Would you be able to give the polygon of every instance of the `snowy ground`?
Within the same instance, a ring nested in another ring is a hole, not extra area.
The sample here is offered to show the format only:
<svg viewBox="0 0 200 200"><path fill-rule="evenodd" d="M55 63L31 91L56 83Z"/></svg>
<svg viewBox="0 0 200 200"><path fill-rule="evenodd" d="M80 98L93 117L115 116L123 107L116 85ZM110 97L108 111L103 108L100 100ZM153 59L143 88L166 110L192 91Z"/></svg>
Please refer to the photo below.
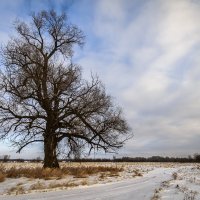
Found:
<svg viewBox="0 0 200 200"><path fill-rule="evenodd" d="M68 180L30 180L25 178L15 179L8 179L0 184L0 199L17 200L42 200L46 199L51 200L55 199L62 200L66 199L73 200L116 200L156 200L162 199L187 200L200 199L200 165L196 164L183 164L161 163L88 163L83 163L80 165L116 165L120 167L123 166L124 170L117 177L97 175L95 176L79 179L72 177L68 177ZM75 183L81 183L76 187L62 187L47 189L27 190L34 184L46 185L58 182L60 183L65 181L69 181ZM19 187L19 192L10 193L8 196L8 191L15 186ZM23 188L23 195L20 194L20 187ZM78 165L72 163L69 165ZM31 165L29 162L27 165ZM32 167L36 167L33 164Z"/></svg>
<svg viewBox="0 0 200 200"><path fill-rule="evenodd" d="M189 165L191 166L181 166L176 169L172 174L171 178L170 179L166 181L162 181L162 182L159 187L155 190L154 195L154 199L173 200L200 200L200 165L192 165L194 166Z"/></svg>

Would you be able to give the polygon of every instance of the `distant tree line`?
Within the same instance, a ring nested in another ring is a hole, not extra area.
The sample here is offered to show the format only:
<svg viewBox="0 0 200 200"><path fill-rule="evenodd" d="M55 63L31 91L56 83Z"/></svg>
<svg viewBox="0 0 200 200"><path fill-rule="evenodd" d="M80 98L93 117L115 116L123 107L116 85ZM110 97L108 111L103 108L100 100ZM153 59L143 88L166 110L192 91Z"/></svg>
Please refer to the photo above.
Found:
<svg viewBox="0 0 200 200"><path fill-rule="evenodd" d="M60 162L169 162L190 163L199 162L200 164L200 154L197 154L197 153L192 156L184 157L165 157L159 156L143 157L127 157L115 158L117 157L109 158L75 158L59 159ZM0 162L9 162L7 161L14 162L42 162L43 160L42 158L38 157L34 159L20 159L22 158L16 159L12 159L11 160L10 155L2 155L4 156L0 156Z"/></svg>
<svg viewBox="0 0 200 200"><path fill-rule="evenodd" d="M64 161L79 162L174 162L187 163L200 162L200 154L194 154L194 156L182 157L164 157L160 156L144 157L125 157L117 158L113 157L112 159L98 158L95 159L91 158L72 159L67 159Z"/></svg>
<svg viewBox="0 0 200 200"><path fill-rule="evenodd" d="M117 158L113 160L116 162L176 162L185 163L189 162L187 163L194 162L200 162L200 154L196 154L192 157L193 156L183 157L167 157L157 156L147 157L149 158L141 157L127 157Z"/></svg>

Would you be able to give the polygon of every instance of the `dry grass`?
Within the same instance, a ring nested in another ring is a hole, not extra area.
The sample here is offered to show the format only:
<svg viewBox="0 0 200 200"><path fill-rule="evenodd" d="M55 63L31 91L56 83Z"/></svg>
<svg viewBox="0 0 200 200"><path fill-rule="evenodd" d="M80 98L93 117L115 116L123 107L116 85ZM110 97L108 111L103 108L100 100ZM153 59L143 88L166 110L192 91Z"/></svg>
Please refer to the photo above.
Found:
<svg viewBox="0 0 200 200"><path fill-rule="evenodd" d="M20 194L24 194L25 192L25 190L23 186L16 186L11 188L7 191L7 195L8 193L9 195L12 194L16 194L16 195Z"/></svg>
<svg viewBox="0 0 200 200"><path fill-rule="evenodd" d="M65 188L69 188L74 187L79 185L73 182L66 182L64 183L52 183L48 185L49 186L45 188L47 189L58 188L62 188L60 187ZM81 183L80 185L82 185Z"/></svg>
<svg viewBox="0 0 200 200"><path fill-rule="evenodd" d="M44 185L46 184L40 182L39 180L38 182L30 186L29 191L36 190L44 190L48 189L61 188L69 188L73 187L78 186L78 184L68 181L70 182L59 183L55 183L53 182L48 185ZM82 181L80 185L83 185Z"/></svg>
<svg viewBox="0 0 200 200"><path fill-rule="evenodd" d="M189 192L184 194L184 200L195 200L196 198L197 192L195 191L189 191Z"/></svg>
<svg viewBox="0 0 200 200"><path fill-rule="evenodd" d="M168 181L163 181L161 184L162 187L164 188L168 188L170 184L170 180L166 180Z"/></svg>
<svg viewBox="0 0 200 200"><path fill-rule="evenodd" d="M89 184L87 180L83 180L83 182L82 180L80 184L83 185L88 185Z"/></svg>
<svg viewBox="0 0 200 200"><path fill-rule="evenodd" d="M121 167L105 166L79 166L75 167L74 166L70 167L63 167L62 170L63 171L69 175L73 175L76 178L85 178L91 175L92 175L100 173L107 172L114 174L116 174L123 171L123 168Z"/></svg>
<svg viewBox="0 0 200 200"><path fill-rule="evenodd" d="M101 173L99 177L99 180L103 180L107 177L105 173Z"/></svg>
<svg viewBox="0 0 200 200"><path fill-rule="evenodd" d="M64 165L62 162L60 169L42 168L42 165L37 165L27 164L21 165L14 163L8 163L5 165L0 163L0 182L3 182L7 178L19 178L24 177L36 182L34 182L28 187L21 182L17 183L14 187L9 188L6 192L8 194L23 194L27 192L30 192L34 190L44 191L49 190L56 188L64 189L74 187L81 185L89 185L90 181L86 178L90 176L95 176L100 177L103 179L107 177L114 177L119 176L120 172L124 171L124 167L115 165L99 164L94 163L90 164L65 163ZM43 180L51 180L53 181L47 182ZM64 178L69 181L63 182ZM61 181L57 179L62 179Z"/></svg>
<svg viewBox="0 0 200 200"><path fill-rule="evenodd" d="M114 171L110 171L108 175L110 177L118 177L119 176L119 172Z"/></svg>
<svg viewBox="0 0 200 200"><path fill-rule="evenodd" d="M132 172L135 173L131 176L135 177L139 176L139 177L143 176L141 172L140 173L139 169L137 169Z"/></svg>
<svg viewBox="0 0 200 200"><path fill-rule="evenodd" d="M6 177L11 178L27 177L28 178L36 178L48 180L52 178L62 178L63 174L64 175L62 171L59 169L47 169L49 168L44 169L40 167L34 168L27 168L29 167L23 168L17 168L13 167L5 171Z"/></svg>
<svg viewBox="0 0 200 200"><path fill-rule="evenodd" d="M48 180L51 179L58 179L62 178L64 174L61 169L50 169L48 168L44 169L40 167L34 168L27 168L29 167L23 168L17 168L13 167L5 171L6 177L11 178L16 178L23 177L37 179L35 178Z"/></svg>
<svg viewBox="0 0 200 200"><path fill-rule="evenodd" d="M79 183L76 183L71 181L62 183L52 183L48 185L47 189L54 188L62 188L60 187L64 188L68 188L75 187L79 185L88 185L88 181L87 180L83 180Z"/></svg>
<svg viewBox="0 0 200 200"><path fill-rule="evenodd" d="M120 175L118 173L124 170L123 169L122 167L104 166L83 166L79 165L81 166L64 166L59 169L53 169L47 168L43 169L42 167L29 168L31 167L23 167L19 168L13 167L6 169L1 166L0 167L0 182L4 181L5 177L10 178L17 178L24 177L28 178L49 180L52 179L60 179L66 176L70 175L76 178L86 178L91 175L95 175L99 173L103 173L108 172L110 173L110 176L116 176Z"/></svg>
<svg viewBox="0 0 200 200"><path fill-rule="evenodd" d="M6 181L5 180L5 176L6 178L5 173L4 175L1 171L0 174L0 182Z"/></svg>
<svg viewBox="0 0 200 200"><path fill-rule="evenodd" d="M154 194L154 196L150 199L153 200L159 200L160 198L159 194Z"/></svg>
<svg viewBox="0 0 200 200"><path fill-rule="evenodd" d="M157 200L161 199L160 195L160 191L163 189L161 188L157 189L155 189L153 197L152 196L151 200Z"/></svg>
<svg viewBox="0 0 200 200"><path fill-rule="evenodd" d="M177 180L178 176L178 175L175 171L172 175L173 179L176 180Z"/></svg>
<svg viewBox="0 0 200 200"><path fill-rule="evenodd" d="M1 162L0 164L0 182L6 181L5 180L6 176L4 172L5 170L5 168L3 164Z"/></svg>
<svg viewBox="0 0 200 200"><path fill-rule="evenodd" d="M41 190L46 188L46 186L40 182L38 180L38 182L32 185L31 185L29 189L32 190Z"/></svg>
<svg viewBox="0 0 200 200"><path fill-rule="evenodd" d="M199 193L197 191L189 190L187 186L182 186L180 187L181 186L178 187L179 191L182 191L180 192L184 193L184 199L182 200L195 200L196 199L196 195Z"/></svg>

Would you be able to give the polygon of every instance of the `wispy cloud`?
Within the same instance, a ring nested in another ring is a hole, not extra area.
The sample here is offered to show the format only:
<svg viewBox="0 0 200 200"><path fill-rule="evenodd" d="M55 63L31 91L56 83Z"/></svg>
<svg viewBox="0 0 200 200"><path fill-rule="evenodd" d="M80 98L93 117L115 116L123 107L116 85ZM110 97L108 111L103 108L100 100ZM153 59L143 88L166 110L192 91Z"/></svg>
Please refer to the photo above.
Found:
<svg viewBox="0 0 200 200"><path fill-rule="evenodd" d="M96 8L96 16L94 20L94 34L98 37L100 46L98 52L91 51L87 52L88 56L82 58L81 62L83 66L97 72L104 81L109 91L116 97L118 102L123 106L127 117L134 130L135 138L129 142L124 151L134 155L140 154L153 153L178 154L185 155L196 152L200 150L197 144L197 140L200 141L200 113L199 115L200 104L198 100L200 96L199 88L200 84L200 63L199 59L200 47L200 27L199 23L200 15L200 5L198 2L186 0L180 1L140 1L119 1L98 1Z"/></svg>

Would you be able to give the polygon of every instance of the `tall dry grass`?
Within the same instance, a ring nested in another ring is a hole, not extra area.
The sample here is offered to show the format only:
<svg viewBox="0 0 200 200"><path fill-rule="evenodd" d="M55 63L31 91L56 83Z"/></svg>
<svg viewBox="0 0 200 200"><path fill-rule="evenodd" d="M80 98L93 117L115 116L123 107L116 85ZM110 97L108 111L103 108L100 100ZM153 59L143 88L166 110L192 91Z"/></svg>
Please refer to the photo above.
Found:
<svg viewBox="0 0 200 200"><path fill-rule="evenodd" d="M5 180L6 176L4 172L5 170L4 165L0 163L0 182L6 181Z"/></svg>
<svg viewBox="0 0 200 200"><path fill-rule="evenodd" d="M84 166L78 165L80 166L64 166L59 169L54 169L38 167L33 168L29 167L23 167L19 168L13 167L7 169L2 166L0 166L0 182L4 181L6 177L9 178L18 178L23 177L37 179L43 179L47 180L52 179L60 179L66 176L70 175L76 178L85 178L92 175L109 172L111 174L117 174L122 171L123 171L123 167L111 166Z"/></svg>
<svg viewBox="0 0 200 200"><path fill-rule="evenodd" d="M70 167L64 167L63 166L62 171L65 173L69 175L71 175L77 178L82 178L92 175L100 173L104 173L108 172L114 174L116 174L124 170L123 169L122 167L105 166L78 166L76 167L72 166Z"/></svg>
<svg viewBox="0 0 200 200"><path fill-rule="evenodd" d="M0 174L0 182L1 182L5 181L6 175L5 177L5 173L4 175L1 171Z"/></svg>

